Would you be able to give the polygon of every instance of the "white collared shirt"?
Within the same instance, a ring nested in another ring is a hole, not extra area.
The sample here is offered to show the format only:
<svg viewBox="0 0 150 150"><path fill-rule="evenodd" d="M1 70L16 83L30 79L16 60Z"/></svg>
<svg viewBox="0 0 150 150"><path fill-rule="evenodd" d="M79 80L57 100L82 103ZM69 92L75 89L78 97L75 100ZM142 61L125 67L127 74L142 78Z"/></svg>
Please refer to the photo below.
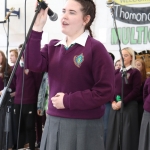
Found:
<svg viewBox="0 0 150 150"><path fill-rule="evenodd" d="M133 67L131 65L125 68L126 70L127 71ZM121 66L120 72L121 71L123 70Z"/></svg>
<svg viewBox="0 0 150 150"><path fill-rule="evenodd" d="M89 33L87 29L86 31L77 38L72 42L71 42L70 46L71 45L76 43L81 45L85 47L86 41L89 35ZM65 46L66 47L68 47L66 41L66 37L64 38L56 44L53 46L57 46L61 44Z"/></svg>

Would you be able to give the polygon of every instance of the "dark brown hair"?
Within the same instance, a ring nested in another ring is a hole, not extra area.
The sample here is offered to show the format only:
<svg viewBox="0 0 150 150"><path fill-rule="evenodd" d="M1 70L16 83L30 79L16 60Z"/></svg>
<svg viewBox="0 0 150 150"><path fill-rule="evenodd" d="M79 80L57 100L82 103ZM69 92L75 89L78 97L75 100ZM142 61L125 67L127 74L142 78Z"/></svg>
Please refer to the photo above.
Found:
<svg viewBox="0 0 150 150"><path fill-rule="evenodd" d="M81 10L83 13L84 17L88 15L90 15L91 19L90 17L90 20L85 27L85 31L86 29L89 30L90 36L93 37L92 31L91 28L90 28L95 18L96 12L96 7L94 2L92 1L94 0L74 0L78 2L82 5L82 10Z"/></svg>
<svg viewBox="0 0 150 150"><path fill-rule="evenodd" d="M6 58L4 53L2 53L4 52L0 50L0 54L2 55L2 63L0 64L1 66L0 73L2 73L4 75L5 70L6 66L7 59ZM12 71L12 69L8 63L7 64L7 73L9 78L11 73Z"/></svg>
<svg viewBox="0 0 150 150"><path fill-rule="evenodd" d="M117 63L120 62L120 59L115 62L115 67Z"/></svg>

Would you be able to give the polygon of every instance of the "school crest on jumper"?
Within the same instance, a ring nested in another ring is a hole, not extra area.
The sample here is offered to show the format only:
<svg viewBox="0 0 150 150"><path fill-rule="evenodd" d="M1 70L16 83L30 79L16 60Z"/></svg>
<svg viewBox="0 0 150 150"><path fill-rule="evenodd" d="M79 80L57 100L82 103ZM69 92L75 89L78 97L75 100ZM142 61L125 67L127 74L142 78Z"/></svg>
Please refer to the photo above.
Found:
<svg viewBox="0 0 150 150"><path fill-rule="evenodd" d="M82 52L80 55L78 55L74 56L74 62L76 66L80 68L82 63L83 63L84 59L84 56Z"/></svg>

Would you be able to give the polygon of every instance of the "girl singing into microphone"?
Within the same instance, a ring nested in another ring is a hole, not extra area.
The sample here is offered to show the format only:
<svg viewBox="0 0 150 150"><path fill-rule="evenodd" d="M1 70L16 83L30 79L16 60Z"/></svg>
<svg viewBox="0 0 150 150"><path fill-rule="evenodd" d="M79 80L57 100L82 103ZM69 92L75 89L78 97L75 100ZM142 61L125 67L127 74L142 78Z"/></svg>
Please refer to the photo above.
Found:
<svg viewBox="0 0 150 150"><path fill-rule="evenodd" d="M48 9L40 11L34 25L29 39L27 45L27 58L28 68L37 72L48 72L49 83L51 87L49 93L50 93L48 110L47 113L48 114L42 139L40 150L104 150L103 131L103 121L102 117L104 113L104 104L113 98L114 90L114 67L111 59L103 44L92 37L92 32L90 28L91 25L94 20L96 11L96 6L92 0L68 0L62 10L61 23L61 29L65 36L64 40L52 40L47 44L40 51L42 34L43 28L46 22L47 14Z"/></svg>

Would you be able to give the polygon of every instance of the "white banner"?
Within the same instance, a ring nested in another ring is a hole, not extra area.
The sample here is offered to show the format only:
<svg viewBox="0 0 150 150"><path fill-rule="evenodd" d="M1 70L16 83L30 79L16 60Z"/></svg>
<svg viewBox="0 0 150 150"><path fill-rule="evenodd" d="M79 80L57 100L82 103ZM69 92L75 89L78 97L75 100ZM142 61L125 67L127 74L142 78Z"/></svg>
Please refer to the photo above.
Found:
<svg viewBox="0 0 150 150"><path fill-rule="evenodd" d="M128 5L137 4L141 4L150 3L150 0L114 0L117 4L124 5Z"/></svg>
<svg viewBox="0 0 150 150"><path fill-rule="evenodd" d="M145 50L149 50L150 48L150 5L148 4L143 4L125 5L121 5L116 3L113 8L114 10L115 17L115 21L117 26L119 37L121 43L121 47L131 47L135 50L138 51ZM114 22L114 20L111 15L110 9L108 8L109 13L110 13L109 17L109 21L108 25L109 25L108 29L108 33L107 40L108 41L107 46L111 50L118 49L118 40L116 34Z"/></svg>

